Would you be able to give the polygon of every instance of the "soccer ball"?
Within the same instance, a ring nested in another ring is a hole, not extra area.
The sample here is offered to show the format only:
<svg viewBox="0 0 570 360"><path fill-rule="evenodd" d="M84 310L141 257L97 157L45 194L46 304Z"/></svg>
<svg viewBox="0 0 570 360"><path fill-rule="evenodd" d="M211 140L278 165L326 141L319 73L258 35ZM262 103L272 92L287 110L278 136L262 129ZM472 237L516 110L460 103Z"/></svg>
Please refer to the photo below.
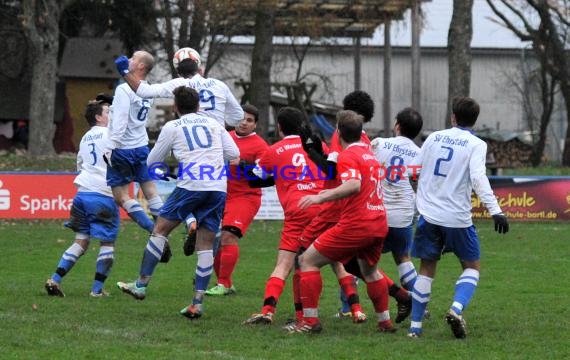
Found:
<svg viewBox="0 0 570 360"><path fill-rule="evenodd" d="M195 50L192 48L186 47L184 48L180 48L180 49L176 51L172 60L173 62L174 67L177 68L180 62L184 60L189 58L196 62L200 67L201 63L200 54Z"/></svg>

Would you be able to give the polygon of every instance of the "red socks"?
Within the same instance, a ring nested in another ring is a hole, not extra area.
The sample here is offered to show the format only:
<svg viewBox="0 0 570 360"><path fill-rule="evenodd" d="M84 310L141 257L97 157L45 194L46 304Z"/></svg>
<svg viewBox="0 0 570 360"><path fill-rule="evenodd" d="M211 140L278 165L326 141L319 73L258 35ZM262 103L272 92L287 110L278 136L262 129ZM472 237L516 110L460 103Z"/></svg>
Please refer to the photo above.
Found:
<svg viewBox="0 0 570 360"><path fill-rule="evenodd" d="M358 301L358 295L356 291L355 280L354 275L349 275L339 279L339 283L342 289L346 296L351 307L351 311L354 315L358 311L362 311L361 305Z"/></svg>
<svg viewBox="0 0 570 360"><path fill-rule="evenodd" d="M262 309L262 313L265 314L269 312L274 314L277 303L285 285L285 280L276 277L272 277L267 281L265 290L264 301L264 305Z"/></svg>
<svg viewBox="0 0 570 360"><path fill-rule="evenodd" d="M216 260L214 266L218 280L218 284L221 284L227 288L230 288L232 285L232 281L231 277L236 265L239 258L239 245L225 245L220 248L216 257L217 261L219 256L218 266L216 268Z"/></svg>
<svg viewBox="0 0 570 360"><path fill-rule="evenodd" d="M322 290L323 283L320 271L309 271L305 272L301 272L300 277L301 303L302 301L305 322L309 324L314 324L319 322L318 315L319 300Z"/></svg>

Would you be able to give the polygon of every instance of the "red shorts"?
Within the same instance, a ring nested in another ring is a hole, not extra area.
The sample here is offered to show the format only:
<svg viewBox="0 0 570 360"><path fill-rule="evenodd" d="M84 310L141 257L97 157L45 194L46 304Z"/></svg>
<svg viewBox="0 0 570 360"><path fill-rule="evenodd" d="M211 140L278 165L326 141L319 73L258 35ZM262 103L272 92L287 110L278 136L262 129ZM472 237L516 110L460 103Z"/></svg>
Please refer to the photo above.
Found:
<svg viewBox="0 0 570 360"><path fill-rule="evenodd" d="M279 246L279 250L285 250L294 252L298 252L301 247L307 247L311 243L306 244L300 239L303 232L312 220L316 217L320 210L320 208L316 206L312 206L302 211L302 216L288 217L285 218Z"/></svg>
<svg viewBox="0 0 570 360"><path fill-rule="evenodd" d="M301 242L304 248L308 248L313 241L317 238L327 230L331 228L338 223L335 221L331 221L322 216L320 213L317 217L313 218L309 224L305 228L302 233L301 238Z"/></svg>
<svg viewBox="0 0 570 360"><path fill-rule="evenodd" d="M261 204L261 197L249 195L246 197L236 197L228 199L225 206L222 222L222 227L227 226L237 227L241 232L242 236L244 236L249 226L253 220L259 209Z"/></svg>
<svg viewBox="0 0 570 360"><path fill-rule="evenodd" d="M331 260L345 263L354 257L364 260L371 266L376 265L380 259L385 237L371 236L379 233L377 226L369 231L355 231L354 229L342 228L337 224L320 235L313 243L316 250L324 256Z"/></svg>

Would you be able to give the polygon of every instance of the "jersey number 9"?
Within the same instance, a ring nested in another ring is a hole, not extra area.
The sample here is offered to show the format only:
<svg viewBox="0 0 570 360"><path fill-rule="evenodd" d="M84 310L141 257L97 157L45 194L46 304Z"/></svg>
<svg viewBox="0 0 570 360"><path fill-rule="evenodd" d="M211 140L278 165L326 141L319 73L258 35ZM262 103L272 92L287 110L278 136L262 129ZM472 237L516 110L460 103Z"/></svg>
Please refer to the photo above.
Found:
<svg viewBox="0 0 570 360"><path fill-rule="evenodd" d="M216 106L214 94L211 91L207 90L201 90L199 93L200 102L203 103L209 103L209 107L207 106L201 106L201 109L206 111L213 110L214 110Z"/></svg>

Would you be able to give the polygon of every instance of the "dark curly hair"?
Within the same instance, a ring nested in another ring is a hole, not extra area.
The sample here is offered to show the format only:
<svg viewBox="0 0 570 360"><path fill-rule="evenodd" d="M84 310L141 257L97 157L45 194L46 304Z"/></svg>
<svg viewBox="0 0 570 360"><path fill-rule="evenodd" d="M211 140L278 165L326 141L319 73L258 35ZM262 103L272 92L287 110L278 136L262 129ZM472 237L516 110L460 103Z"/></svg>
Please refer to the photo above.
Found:
<svg viewBox="0 0 570 360"><path fill-rule="evenodd" d="M351 110L363 116L365 122L363 123L370 122L374 114L374 102L368 93L360 90L357 90L352 92L345 96L343 100L343 110Z"/></svg>

